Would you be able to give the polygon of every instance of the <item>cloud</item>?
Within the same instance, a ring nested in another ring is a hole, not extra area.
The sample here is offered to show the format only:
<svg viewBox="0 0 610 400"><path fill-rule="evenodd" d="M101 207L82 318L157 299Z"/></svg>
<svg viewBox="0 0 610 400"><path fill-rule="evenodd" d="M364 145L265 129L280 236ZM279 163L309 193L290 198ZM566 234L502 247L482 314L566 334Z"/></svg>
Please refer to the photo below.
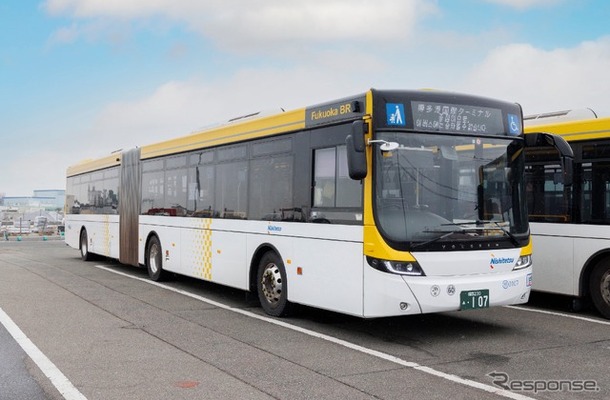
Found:
<svg viewBox="0 0 610 400"><path fill-rule="evenodd" d="M287 2L282 0L132 0L47 0L43 7L50 15L65 15L85 21L106 20L166 19L199 33L212 40L220 48L235 51L271 50L275 47L286 48L297 46L324 46L338 42L360 43L373 41L379 43L387 42L390 46L397 41L403 41L410 36L418 20L437 11L436 2L432 0L414 0L398 2L394 0L313 0L298 2Z"/></svg>
<svg viewBox="0 0 610 400"><path fill-rule="evenodd" d="M4 163L2 175L0 182L0 193L4 193L8 196L32 196L34 190L51 189L64 189L65 185L65 172L69 162L65 153L51 149L36 149L31 147L26 155L22 154L11 162ZM27 162L21 162L27 156Z"/></svg>
<svg viewBox="0 0 610 400"><path fill-rule="evenodd" d="M610 70L610 35L594 41L586 41L573 48L560 48L548 51L540 49L528 44L513 44L499 47L490 52L486 58L469 73L461 89L520 102L526 114L589 107L602 115L610 115L610 80L604 78Z"/></svg>
<svg viewBox="0 0 610 400"><path fill-rule="evenodd" d="M369 87L355 87L355 75L344 74L340 75L310 66L299 66L290 69L278 68L253 68L243 69L226 78L212 82L196 78L183 81L169 81L159 86L147 96L129 101L118 101L107 105L100 111L87 131L78 133L92 139L91 147L96 153L84 157L98 157L120 148L129 148L189 134L204 127L225 121L235 117L261 111L279 112L283 109L288 110L364 92ZM325 60L323 56L321 62L333 63L332 57ZM343 68L339 63L336 68Z"/></svg>
<svg viewBox="0 0 610 400"><path fill-rule="evenodd" d="M50 44L63 44L72 43L76 41L81 34L80 30L77 24L72 24L72 25L60 28L54 32L52 34L49 40Z"/></svg>
<svg viewBox="0 0 610 400"><path fill-rule="evenodd" d="M47 41L47 46L51 47L71 44L83 39L89 42L94 42L103 40L115 46L119 47L125 44L129 39L133 29L129 24L123 21L94 20L87 23L82 23L74 22L68 26L63 26L52 32Z"/></svg>

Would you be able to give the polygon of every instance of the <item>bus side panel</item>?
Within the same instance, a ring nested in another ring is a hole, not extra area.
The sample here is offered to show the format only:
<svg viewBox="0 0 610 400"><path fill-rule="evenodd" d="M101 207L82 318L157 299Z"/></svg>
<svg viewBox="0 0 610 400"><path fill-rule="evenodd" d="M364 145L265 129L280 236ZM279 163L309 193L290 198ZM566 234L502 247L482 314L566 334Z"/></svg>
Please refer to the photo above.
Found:
<svg viewBox="0 0 610 400"><path fill-rule="evenodd" d="M293 240L280 237L272 238L267 232L268 223L263 221L228 220L204 218L186 218L178 220L185 222L181 225L181 239L178 246L181 252L181 265L172 271L188 276L245 290L249 289L248 282L250 262L255 251L262 243L269 243L278 250L286 263L286 257L290 257Z"/></svg>
<svg viewBox="0 0 610 400"><path fill-rule="evenodd" d="M118 259L120 255L120 216L109 215L109 241L110 239L109 248L109 257L114 259Z"/></svg>
<svg viewBox="0 0 610 400"><path fill-rule="evenodd" d="M119 219L118 215L71 214L66 218L65 243L78 250L79 246L81 228L84 227L87 232L89 243L89 252L108 257L118 259L119 249Z"/></svg>
<svg viewBox="0 0 610 400"><path fill-rule="evenodd" d="M212 248L212 260L211 279L213 282L241 289L247 289L247 282L249 261L246 256L247 246L247 234L221 230L216 230L211 234L213 235Z"/></svg>
<svg viewBox="0 0 610 400"><path fill-rule="evenodd" d="M167 271L176 272L180 272L181 258L181 232L182 228L180 219L174 217L154 216L150 216L140 215L138 249L138 259L140 264L145 265L146 261L145 256L147 241L152 232L157 235L160 241L163 255L163 261L162 268Z"/></svg>
<svg viewBox="0 0 610 400"><path fill-rule="evenodd" d="M530 223L533 243L533 290L563 294L568 295L578 295L578 290L577 279L579 272L575 276L574 265L574 239L569 231L574 228L574 225L570 225L547 223Z"/></svg>
<svg viewBox="0 0 610 400"><path fill-rule="evenodd" d="M582 295L581 290L583 287L589 285L589 282L585 282L583 286L579 280L583 277L582 271L595 256L599 256L601 252L608 254L610 251L610 241L608 237L608 226L587 226L586 229L590 237L580 235L579 237L574 239L574 260L573 271L574 277L573 292L576 297Z"/></svg>
<svg viewBox="0 0 610 400"><path fill-rule="evenodd" d="M290 301L306 305L353 315L362 316L363 310L363 249L362 238L363 232L361 226L337 226L322 224L305 224L296 226L299 232L293 232L299 236L311 236L294 238L294 258L291 264L286 266L289 286L288 296Z"/></svg>
<svg viewBox="0 0 610 400"><path fill-rule="evenodd" d="M80 230L83 225L83 221L80 220L80 215L74 214L68 214L65 219L65 225L64 240L67 245L75 249L79 249L79 240Z"/></svg>
<svg viewBox="0 0 610 400"><path fill-rule="evenodd" d="M563 294L573 296L580 296L582 270L590 261L592 257L602 252L610 251L610 233L607 226L601 225L560 224L544 223L530 223L534 244L534 290ZM586 286L589 282L584 282Z"/></svg>
<svg viewBox="0 0 610 400"><path fill-rule="evenodd" d="M180 247L182 264L178 273L200 279L212 281L212 247L214 235L211 229L213 219L207 218L198 218L196 219L186 219L187 225L181 232L181 243Z"/></svg>

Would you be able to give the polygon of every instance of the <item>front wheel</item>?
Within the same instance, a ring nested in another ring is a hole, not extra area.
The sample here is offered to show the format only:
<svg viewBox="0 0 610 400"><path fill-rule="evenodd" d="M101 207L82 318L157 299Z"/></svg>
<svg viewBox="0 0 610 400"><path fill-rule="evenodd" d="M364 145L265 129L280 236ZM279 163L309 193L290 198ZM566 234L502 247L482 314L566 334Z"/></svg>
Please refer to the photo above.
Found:
<svg viewBox="0 0 610 400"><path fill-rule="evenodd" d="M590 277L589 284L591 296L591 299L597 310L606 318L610 319L610 263L606 262L602 262L595 267Z"/></svg>
<svg viewBox="0 0 610 400"><path fill-rule="evenodd" d="M163 259L162 248L159 240L157 236L153 236L150 240L147 247L146 256L146 264L149 276L153 281L163 281L166 277L166 273L162 267Z"/></svg>
<svg viewBox="0 0 610 400"><path fill-rule="evenodd" d="M259 263L257 275L257 289L259 300L264 311L271 316L280 317L288 316L293 311L293 304L288 301L287 296L287 288L288 288L285 268L281 259L276 253L271 251L264 254Z"/></svg>

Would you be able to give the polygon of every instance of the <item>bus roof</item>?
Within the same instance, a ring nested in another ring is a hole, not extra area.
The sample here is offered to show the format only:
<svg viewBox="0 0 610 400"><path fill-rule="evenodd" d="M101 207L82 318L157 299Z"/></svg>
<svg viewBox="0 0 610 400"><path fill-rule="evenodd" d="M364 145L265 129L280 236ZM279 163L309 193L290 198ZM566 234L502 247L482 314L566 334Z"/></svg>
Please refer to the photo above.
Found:
<svg viewBox="0 0 610 400"><path fill-rule="evenodd" d="M548 124L564 122L597 118L597 114L590 108L585 108L583 109L575 109L558 111L535 114L524 116L524 122L525 126L533 125Z"/></svg>
<svg viewBox="0 0 610 400"><path fill-rule="evenodd" d="M525 125L525 133L540 132L546 132L561 135L566 141L575 141L588 140L605 139L610 138L610 117L605 118L593 118L560 122L539 124L537 125L530 123Z"/></svg>

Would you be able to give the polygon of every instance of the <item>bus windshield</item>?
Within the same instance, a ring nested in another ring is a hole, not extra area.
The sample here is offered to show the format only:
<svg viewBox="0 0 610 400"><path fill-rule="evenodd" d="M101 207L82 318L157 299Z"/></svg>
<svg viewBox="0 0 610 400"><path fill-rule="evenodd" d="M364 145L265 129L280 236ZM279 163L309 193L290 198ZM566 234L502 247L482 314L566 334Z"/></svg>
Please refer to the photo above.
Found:
<svg viewBox="0 0 610 400"><path fill-rule="evenodd" d="M375 211L380 230L392 247L403 250L438 250L439 246L456 250L518 247L527 244L529 232L525 202L523 140L519 138L421 134L400 132L380 132L377 138L399 144L393 151L382 151L380 146L375 146Z"/></svg>

